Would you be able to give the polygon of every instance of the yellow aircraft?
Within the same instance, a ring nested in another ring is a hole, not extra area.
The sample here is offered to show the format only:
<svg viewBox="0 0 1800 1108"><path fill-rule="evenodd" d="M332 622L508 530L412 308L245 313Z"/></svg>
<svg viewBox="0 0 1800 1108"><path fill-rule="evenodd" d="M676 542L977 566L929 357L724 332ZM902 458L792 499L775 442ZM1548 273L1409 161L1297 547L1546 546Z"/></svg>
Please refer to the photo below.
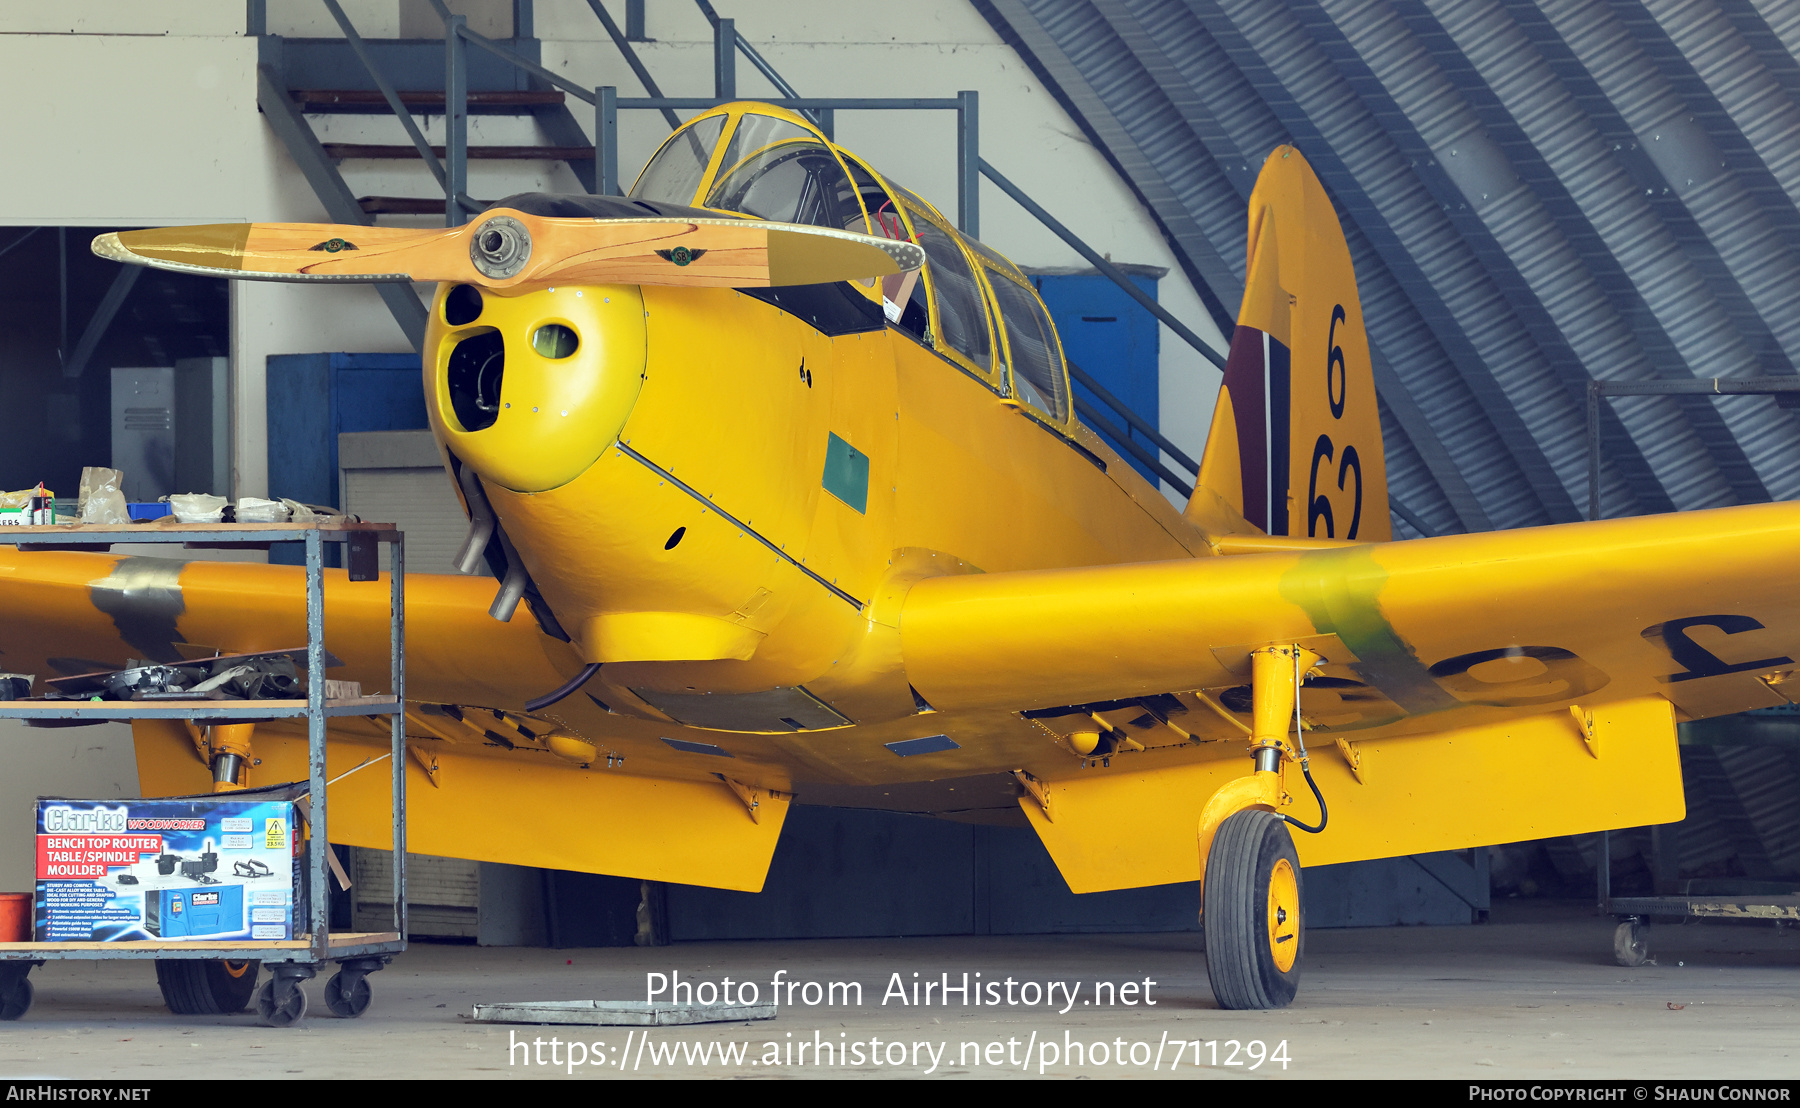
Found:
<svg viewBox="0 0 1800 1108"><path fill-rule="evenodd" d="M955 816L987 804L1018 804L1077 893L1203 879L1202 920L1213 992L1226 1008L1278 1008L1294 997L1303 956L1302 867L1678 820L1684 814L1675 721L1786 701L1800 601L1781 581L1800 553L1800 514L1781 504L1392 543L1374 384L1351 262L1328 198L1297 149L1270 153L1250 203L1247 288L1195 494L1181 512L1073 416L1065 366L1050 318L1021 270L790 112L737 103L700 114L664 143L626 198L519 196L446 231L278 224L127 232L95 241L104 257L239 278L438 281L423 360L430 423L472 522L463 571L486 559L498 580L417 574L408 580L410 847L425 853L758 891L793 795L815 789L843 804L906 784L919 809ZM305 641L296 568L0 549L0 645L12 670L50 672L53 658L173 660L182 642L241 654ZM179 723L134 726L142 788L156 796L305 778L304 739L293 730L219 728L198 744ZM349 677L379 689L387 667L386 588L328 579L327 641ZM361 773L332 786L334 840L387 847L386 783ZM375 724L333 721L328 774L341 774L388 744Z"/></svg>

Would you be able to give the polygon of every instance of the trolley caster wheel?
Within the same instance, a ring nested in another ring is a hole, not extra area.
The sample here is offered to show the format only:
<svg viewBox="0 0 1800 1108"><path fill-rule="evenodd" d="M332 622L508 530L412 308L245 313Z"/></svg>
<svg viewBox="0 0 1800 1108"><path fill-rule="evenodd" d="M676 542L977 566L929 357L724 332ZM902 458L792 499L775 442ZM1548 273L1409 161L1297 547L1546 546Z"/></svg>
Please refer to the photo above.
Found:
<svg viewBox="0 0 1800 1108"><path fill-rule="evenodd" d="M34 997L34 989L28 978L21 976L13 986L0 1000L0 1020L13 1021L21 1019L30 1008Z"/></svg>
<svg viewBox="0 0 1800 1108"><path fill-rule="evenodd" d="M1638 967L1650 962L1648 943L1649 925L1639 920L1626 920L1619 923L1614 934L1614 952L1617 963L1625 967Z"/></svg>
<svg viewBox="0 0 1800 1108"><path fill-rule="evenodd" d="M234 1014L243 1011L250 1003L255 993L260 963L255 961L159 959L155 963L158 984L168 1009L176 1015Z"/></svg>
<svg viewBox="0 0 1800 1108"><path fill-rule="evenodd" d="M1218 827L1209 850L1203 897L1204 909L1202 918L1208 974L1216 1000L1223 1008L1236 1010L1285 1008L1296 995L1304 943L1301 866L1284 820L1270 811L1250 810L1234 813Z"/></svg>
<svg viewBox="0 0 1800 1108"><path fill-rule="evenodd" d="M364 974L349 974L340 970L328 980L325 991L325 998L328 1009L333 1015L343 1018L358 1018L368 1010L372 999L372 988Z"/></svg>
<svg viewBox="0 0 1800 1108"><path fill-rule="evenodd" d="M304 1017L307 1007L306 995L297 979L272 978L257 991L255 998L257 1010L262 1023L267 1026L281 1028L295 1025Z"/></svg>

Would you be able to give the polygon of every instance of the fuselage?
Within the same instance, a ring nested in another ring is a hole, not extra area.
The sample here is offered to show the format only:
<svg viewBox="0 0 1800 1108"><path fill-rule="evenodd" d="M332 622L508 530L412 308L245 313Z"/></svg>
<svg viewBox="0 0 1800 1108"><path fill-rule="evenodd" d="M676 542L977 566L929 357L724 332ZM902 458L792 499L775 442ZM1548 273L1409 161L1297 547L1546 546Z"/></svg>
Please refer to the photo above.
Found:
<svg viewBox="0 0 1800 1108"><path fill-rule="evenodd" d="M696 135L707 136L705 173L656 201L734 205L718 210L800 217L921 242L933 256L922 278L754 292L639 285L537 288L505 294L444 285L434 300L425 365L428 411L453 471L471 467L500 524L502 558L523 561L538 599L584 661L604 663L607 682L677 720L743 731L796 731L899 719L923 708L907 681L897 633L900 600L911 583L927 576L1183 558L1207 550L1198 530L1074 417L1063 359L1047 313L1024 275L993 251L958 236L934 209L882 180L796 117L759 105L719 109L676 133L640 179L637 195L668 174L669 157L700 159Z"/></svg>

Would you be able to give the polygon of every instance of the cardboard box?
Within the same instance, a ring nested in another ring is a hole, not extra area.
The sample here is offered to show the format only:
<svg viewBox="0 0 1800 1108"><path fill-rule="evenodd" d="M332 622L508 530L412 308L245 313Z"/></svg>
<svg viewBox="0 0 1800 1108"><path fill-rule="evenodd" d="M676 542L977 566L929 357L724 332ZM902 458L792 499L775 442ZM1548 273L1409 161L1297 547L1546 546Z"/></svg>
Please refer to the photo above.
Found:
<svg viewBox="0 0 1800 1108"><path fill-rule="evenodd" d="M27 506L15 508L0 507L0 526L23 526L53 524L58 522L54 499L48 497L34 498L33 503Z"/></svg>
<svg viewBox="0 0 1800 1108"><path fill-rule="evenodd" d="M294 802L307 793L305 782L250 790L185 797L104 801L40 797L37 806L37 872L33 935L38 942L177 940L228 941L294 939L307 928L306 849Z"/></svg>

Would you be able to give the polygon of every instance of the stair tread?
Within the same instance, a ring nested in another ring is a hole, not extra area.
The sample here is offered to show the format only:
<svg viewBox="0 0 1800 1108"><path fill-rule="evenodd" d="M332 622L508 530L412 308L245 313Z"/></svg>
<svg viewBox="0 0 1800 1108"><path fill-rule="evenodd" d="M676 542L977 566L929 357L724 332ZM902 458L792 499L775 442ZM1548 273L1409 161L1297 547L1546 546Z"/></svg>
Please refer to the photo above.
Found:
<svg viewBox="0 0 1800 1108"><path fill-rule="evenodd" d="M411 197L365 196L358 198L358 203L367 214L441 215L445 209L445 200L440 197Z"/></svg>
<svg viewBox="0 0 1800 1108"><path fill-rule="evenodd" d="M303 112L386 114L389 110L384 96L377 90L340 90L294 89L289 93ZM561 90L523 90L519 91L474 91L467 93L467 106L470 114L528 114L539 108L563 104L566 96ZM398 95L404 106L428 114L442 114L446 94L440 90L400 90Z"/></svg>
<svg viewBox="0 0 1800 1108"><path fill-rule="evenodd" d="M531 145L513 146L470 146L466 149L470 159L509 160L591 160L594 156L593 147ZM419 151L410 144L322 143L327 156L336 159L416 159ZM444 146L433 146L433 153L440 158L444 156Z"/></svg>

